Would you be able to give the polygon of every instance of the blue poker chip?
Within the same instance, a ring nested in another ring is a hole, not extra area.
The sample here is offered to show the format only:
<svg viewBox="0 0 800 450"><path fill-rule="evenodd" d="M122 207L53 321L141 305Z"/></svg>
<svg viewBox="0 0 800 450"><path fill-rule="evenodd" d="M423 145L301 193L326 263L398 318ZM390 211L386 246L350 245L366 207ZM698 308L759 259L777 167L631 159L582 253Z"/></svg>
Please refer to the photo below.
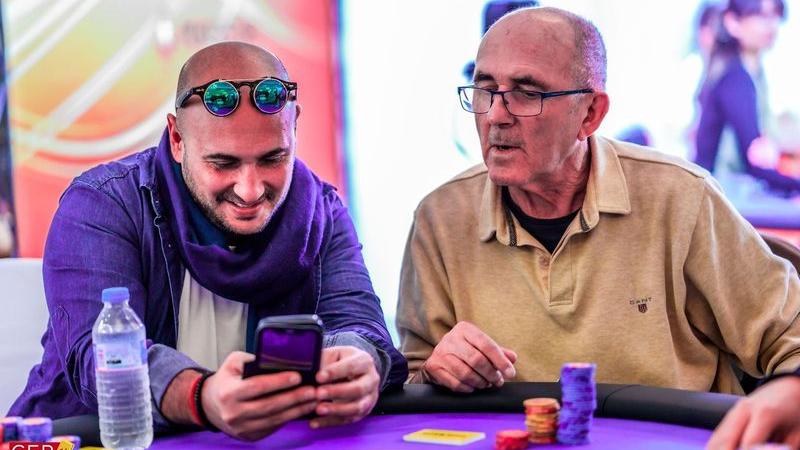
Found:
<svg viewBox="0 0 800 450"><path fill-rule="evenodd" d="M566 416L565 417L559 416L558 428L565 430L582 430L591 427L592 421L592 417L589 415L583 416L579 416Z"/></svg>
<svg viewBox="0 0 800 450"><path fill-rule="evenodd" d="M593 411L597 406L597 402L593 398L588 400L577 401L571 400L562 400L562 408L569 410L577 410L584 411L588 410Z"/></svg>
<svg viewBox="0 0 800 450"><path fill-rule="evenodd" d="M584 438L576 439L566 439L559 437L557 437L558 441L566 445L587 445L591 443L590 439L588 437Z"/></svg>
<svg viewBox="0 0 800 450"><path fill-rule="evenodd" d="M562 367L560 380L562 389L561 408L558 419L557 440L561 443L569 445L581 445L589 443L589 436L592 428L593 412L597 408L595 375L596 365L588 363L567 363Z"/></svg>
<svg viewBox="0 0 800 450"><path fill-rule="evenodd" d="M23 418L18 416L9 416L0 419L0 425L2 425L3 434L0 437L0 441L4 442L8 442L13 441L18 439L18 427Z"/></svg>
<svg viewBox="0 0 800 450"><path fill-rule="evenodd" d="M581 397L573 396L562 396L562 407L564 403L573 404L596 403L596 397L592 396L585 396Z"/></svg>
<svg viewBox="0 0 800 450"><path fill-rule="evenodd" d="M570 382L572 383L567 383L562 379L562 391L566 392L575 393L596 393L596 385L593 383L587 383L589 384Z"/></svg>
<svg viewBox="0 0 800 450"><path fill-rule="evenodd" d="M578 436L587 435L591 429L591 425L577 425L569 427L559 427L556 431L563 436Z"/></svg>
<svg viewBox="0 0 800 450"><path fill-rule="evenodd" d="M592 399L587 401L578 401L562 400L562 414L566 411L567 413L571 411L594 411L597 407L596 401Z"/></svg>
<svg viewBox="0 0 800 450"><path fill-rule="evenodd" d="M565 429L559 428L557 431L558 435L565 438L579 438L587 436L591 428L587 428L583 428L569 429Z"/></svg>
<svg viewBox="0 0 800 450"><path fill-rule="evenodd" d="M565 384L561 383L561 392L565 394L586 395L593 395L597 393L597 389L595 389L594 385L587 385L569 384Z"/></svg>
<svg viewBox="0 0 800 450"><path fill-rule="evenodd" d="M556 435L557 440L563 443L568 443L588 440L589 436L588 432L584 433L568 434L561 432L557 432Z"/></svg>
<svg viewBox="0 0 800 450"><path fill-rule="evenodd" d="M563 377L580 377L591 376L593 377L596 372L596 365L589 363L567 363L562 366L561 373Z"/></svg>
<svg viewBox="0 0 800 450"><path fill-rule="evenodd" d="M24 419L18 424L18 438L23 441L40 442L48 442L52 436L52 421L50 418L42 417L33 417Z"/></svg>

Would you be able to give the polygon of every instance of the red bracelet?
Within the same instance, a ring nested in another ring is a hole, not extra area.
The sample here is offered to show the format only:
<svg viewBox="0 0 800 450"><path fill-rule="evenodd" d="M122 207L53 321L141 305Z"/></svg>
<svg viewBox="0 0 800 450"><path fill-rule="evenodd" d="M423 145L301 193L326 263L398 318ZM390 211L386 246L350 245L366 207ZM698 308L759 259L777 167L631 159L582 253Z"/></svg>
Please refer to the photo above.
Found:
<svg viewBox="0 0 800 450"><path fill-rule="evenodd" d="M201 374L193 382L190 388L187 398L189 408L194 424L200 427L203 427L203 422L200 417L195 400L197 390L203 377Z"/></svg>
<svg viewBox="0 0 800 450"><path fill-rule="evenodd" d="M220 431L208 418L203 408L201 395L204 384L215 372L205 371L197 382L197 386L194 392L194 406L200 421L202 428L215 432L219 432Z"/></svg>

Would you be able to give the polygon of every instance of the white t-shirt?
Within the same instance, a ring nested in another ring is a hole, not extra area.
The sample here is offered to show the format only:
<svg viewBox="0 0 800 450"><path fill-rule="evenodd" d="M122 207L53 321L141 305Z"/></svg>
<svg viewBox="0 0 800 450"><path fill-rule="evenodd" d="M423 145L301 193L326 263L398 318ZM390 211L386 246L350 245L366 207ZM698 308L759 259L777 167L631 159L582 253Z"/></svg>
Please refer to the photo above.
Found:
<svg viewBox="0 0 800 450"><path fill-rule="evenodd" d="M177 349L205 368L213 370L217 370L228 355L234 351L244 351L246 347L246 334L248 305L240 302L228 300L213 293L192 278L190 272L186 269L179 307Z"/></svg>

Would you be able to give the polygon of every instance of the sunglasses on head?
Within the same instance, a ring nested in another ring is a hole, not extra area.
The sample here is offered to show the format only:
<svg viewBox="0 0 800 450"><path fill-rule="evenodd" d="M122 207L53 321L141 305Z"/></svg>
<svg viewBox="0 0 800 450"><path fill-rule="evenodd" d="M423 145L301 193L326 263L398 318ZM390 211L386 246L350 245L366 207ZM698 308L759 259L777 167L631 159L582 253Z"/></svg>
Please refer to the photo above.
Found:
<svg viewBox="0 0 800 450"><path fill-rule="evenodd" d="M195 94L202 98L206 109L213 115L223 117L231 114L239 105L241 96L239 89L243 86L249 86L251 100L256 109L266 114L274 114L279 112L283 109L287 102L296 99L297 83L286 81L272 77L237 80L213 80L203 85L188 89L178 96L176 100L176 109L183 107L187 100Z"/></svg>

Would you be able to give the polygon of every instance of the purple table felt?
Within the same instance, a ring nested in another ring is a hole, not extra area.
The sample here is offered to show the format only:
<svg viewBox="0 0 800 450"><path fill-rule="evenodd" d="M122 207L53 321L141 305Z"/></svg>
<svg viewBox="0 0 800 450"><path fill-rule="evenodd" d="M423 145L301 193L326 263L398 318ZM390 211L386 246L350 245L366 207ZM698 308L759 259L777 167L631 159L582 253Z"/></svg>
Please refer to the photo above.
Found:
<svg viewBox="0 0 800 450"><path fill-rule="evenodd" d="M248 443L237 441L220 433L200 432L157 439L149 449L154 450L203 449L339 449L347 450L366 449L432 450L448 448L489 449L494 448L495 432L505 429L524 429L524 414L486 413L443 413L437 414L418 414L371 416L355 424L318 430L309 429L307 421L291 422L274 434L258 442ZM532 446L528 448L608 450L643 449L658 450L703 449L712 431L667 424L617 419L595 418L591 434L592 444L581 446L550 445L544 446ZM404 442L401 436L424 428L433 428L485 432L486 439L464 446L436 445Z"/></svg>

